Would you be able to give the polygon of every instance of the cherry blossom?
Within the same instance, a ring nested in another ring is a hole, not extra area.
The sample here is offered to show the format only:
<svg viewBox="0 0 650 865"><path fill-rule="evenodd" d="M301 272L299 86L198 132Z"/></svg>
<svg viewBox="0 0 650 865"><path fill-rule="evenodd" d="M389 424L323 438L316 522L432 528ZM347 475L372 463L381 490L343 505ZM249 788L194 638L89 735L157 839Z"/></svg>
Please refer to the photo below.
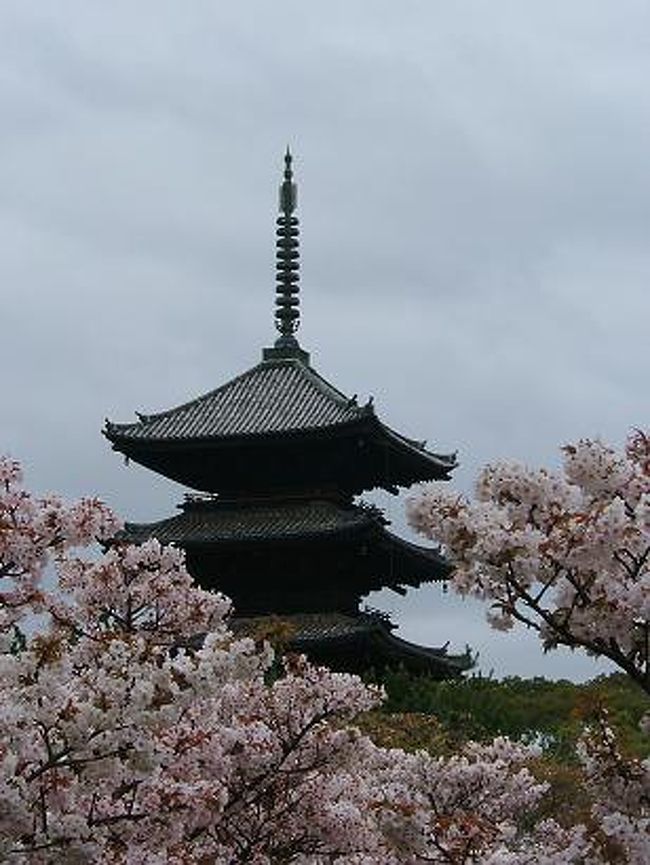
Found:
<svg viewBox="0 0 650 865"><path fill-rule="evenodd" d="M495 627L507 631L518 621L538 632L547 650L561 644L585 649L592 654L609 658L650 694L650 437L635 431L622 454L599 441L585 440L564 448L564 474L530 470L520 465L503 463L485 467L477 482L475 501L431 486L410 499L407 506L410 525L423 535L441 543L455 564L450 585L462 595L471 595L489 602L488 620Z"/></svg>
<svg viewBox="0 0 650 865"><path fill-rule="evenodd" d="M547 650L562 644L610 659L650 695L650 436L637 430L630 437L623 453L599 441L584 440L564 448L563 474L531 470L516 464L488 465L478 478L475 501L430 487L408 500L408 521L418 532L442 545L455 566L449 583L458 593L479 598L489 603L487 618L493 627L508 631L518 622L537 631ZM584 773L584 784L594 802L591 815L601 837L618 852L616 860L640 864L650 862L650 760L627 760L622 757L614 734L603 718L585 732L579 751ZM639 725L645 733L650 729L650 711Z"/></svg>
<svg viewBox="0 0 650 865"><path fill-rule="evenodd" d="M380 748L354 726L355 717L380 703L383 692L353 677L313 666L299 655L277 660L268 644L235 638L228 628L229 601L195 586L185 568L182 552L152 541L135 548L119 541L120 521L96 498L69 505L52 496L36 498L22 488L18 464L4 459L0 464L0 682L0 861L15 865L56 865L83 863L110 865L176 865L226 863L321 865L414 865L425 862L479 865L606 862L598 839L583 826L562 826L552 820L537 822L534 815L547 790L529 767L536 750L501 739L482 745L470 743L451 758ZM599 831L616 843L632 863L644 850L633 791L618 785L609 810L606 795L594 798ZM589 733L583 748L587 781L608 791L610 751L601 758L595 733ZM45 621L34 631L33 613Z"/></svg>

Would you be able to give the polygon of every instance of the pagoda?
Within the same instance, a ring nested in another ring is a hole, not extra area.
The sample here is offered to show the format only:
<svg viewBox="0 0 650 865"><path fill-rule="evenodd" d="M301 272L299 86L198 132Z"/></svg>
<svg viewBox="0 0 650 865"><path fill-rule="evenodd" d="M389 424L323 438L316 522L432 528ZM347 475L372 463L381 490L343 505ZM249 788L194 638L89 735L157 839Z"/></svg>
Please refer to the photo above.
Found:
<svg viewBox="0 0 650 865"><path fill-rule="evenodd" d="M310 357L295 338L299 325L299 234L291 154L287 149L277 222L277 276L275 322L279 335L273 347L263 349L261 362L224 384L177 407L124 424L107 422L103 432L116 452L195 491L187 495L175 516L149 524L127 523L123 534L136 543L154 537L185 550L188 570L202 587L221 591L234 601L234 632L254 634L282 622L290 648L305 652L311 659L340 670L359 671L400 666L440 678L457 677L469 664L468 655L449 656L445 648L420 647L399 638L385 615L360 611L361 599L371 591L389 588L403 595L407 588L445 579L450 568L437 551L408 542L387 531L388 521L378 508L354 500L362 492L378 488L394 493L418 481L447 480L456 465L455 455L434 453L383 424L370 401L361 406L324 379L310 364Z"/></svg>

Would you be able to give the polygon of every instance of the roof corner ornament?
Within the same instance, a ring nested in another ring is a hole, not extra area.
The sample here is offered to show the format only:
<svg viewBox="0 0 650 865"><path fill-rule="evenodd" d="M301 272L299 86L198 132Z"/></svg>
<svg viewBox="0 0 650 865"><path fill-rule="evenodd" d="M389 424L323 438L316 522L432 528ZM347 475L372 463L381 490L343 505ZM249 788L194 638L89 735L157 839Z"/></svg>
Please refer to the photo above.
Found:
<svg viewBox="0 0 650 865"><path fill-rule="evenodd" d="M276 297L275 324L280 336L276 342L276 348L291 348L298 347L298 343L294 335L299 326L299 261L298 218L293 215L297 205L297 185L293 182L292 155L288 146L284 158L285 164L284 175L279 191L279 206L280 214L277 219L276 242Z"/></svg>

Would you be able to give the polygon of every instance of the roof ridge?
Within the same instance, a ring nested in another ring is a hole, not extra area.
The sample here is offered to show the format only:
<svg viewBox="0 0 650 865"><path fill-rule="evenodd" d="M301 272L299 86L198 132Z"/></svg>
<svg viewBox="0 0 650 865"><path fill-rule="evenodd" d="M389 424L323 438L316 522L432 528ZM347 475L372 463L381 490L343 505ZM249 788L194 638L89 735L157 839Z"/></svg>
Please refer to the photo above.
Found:
<svg viewBox="0 0 650 865"><path fill-rule="evenodd" d="M311 366L298 357L291 358L280 358L264 359L221 385L195 397L163 411L150 413L136 412L137 421L122 423L107 421L106 426L108 430L130 429L166 418L204 403L262 370L286 367L292 368L327 399L336 403L338 407L358 412L359 418L369 411L373 413L372 406L357 406L356 395L350 398L334 386Z"/></svg>
<svg viewBox="0 0 650 865"><path fill-rule="evenodd" d="M341 402L345 407L352 408L356 407L362 412L365 407L356 405L357 396L349 397L332 384L313 367L309 364L303 365L306 373L311 377L314 384L327 396L329 396Z"/></svg>

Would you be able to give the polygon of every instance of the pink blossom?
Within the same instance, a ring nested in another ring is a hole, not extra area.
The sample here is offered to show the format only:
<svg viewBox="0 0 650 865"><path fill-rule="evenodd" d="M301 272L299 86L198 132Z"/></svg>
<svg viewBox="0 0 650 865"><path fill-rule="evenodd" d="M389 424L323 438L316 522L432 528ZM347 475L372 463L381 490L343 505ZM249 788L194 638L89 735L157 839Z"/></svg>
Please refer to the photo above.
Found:
<svg viewBox="0 0 650 865"><path fill-rule="evenodd" d="M562 644L607 657L650 693L650 539L650 447L646 434L636 432L622 453L598 441L584 440L564 448L564 475L557 475L545 470L532 471L516 464L501 464L485 467L478 480L476 501L432 487L426 487L408 501L407 512L410 525L423 535L441 544L455 563L450 585L462 595L472 595L490 603L489 620L494 627L509 629L516 620L538 631L547 649Z"/></svg>

